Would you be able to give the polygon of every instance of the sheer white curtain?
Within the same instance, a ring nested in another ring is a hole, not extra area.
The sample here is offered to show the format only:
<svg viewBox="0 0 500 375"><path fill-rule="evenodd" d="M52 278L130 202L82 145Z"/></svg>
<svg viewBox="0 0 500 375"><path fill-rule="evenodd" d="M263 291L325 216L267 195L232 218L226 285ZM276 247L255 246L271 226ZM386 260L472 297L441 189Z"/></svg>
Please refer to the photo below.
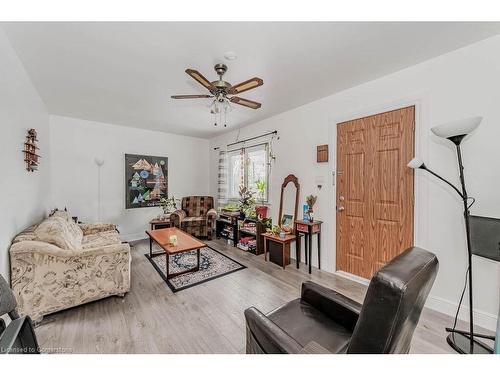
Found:
<svg viewBox="0 0 500 375"><path fill-rule="evenodd" d="M218 193L217 200L218 208L221 209L224 205L228 203L228 195L227 188L228 190L227 175L227 169L228 164L227 159L227 151L219 151L218 172Z"/></svg>

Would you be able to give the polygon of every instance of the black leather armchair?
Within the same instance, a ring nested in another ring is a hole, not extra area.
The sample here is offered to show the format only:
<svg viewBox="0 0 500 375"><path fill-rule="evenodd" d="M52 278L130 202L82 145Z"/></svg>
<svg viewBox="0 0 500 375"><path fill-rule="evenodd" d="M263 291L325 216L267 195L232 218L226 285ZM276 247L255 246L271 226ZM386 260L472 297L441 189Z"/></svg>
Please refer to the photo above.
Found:
<svg viewBox="0 0 500 375"><path fill-rule="evenodd" d="M0 354L39 354L39 349L32 322L29 316L20 317L16 309L17 303L13 294L4 278L0 274ZM7 327L2 317L7 314L10 320L10 323Z"/></svg>
<svg viewBox="0 0 500 375"><path fill-rule="evenodd" d="M266 315L253 307L246 310L245 315L247 326L247 353L380 353L409 353L411 340L425 302L438 271L438 260L434 254L416 247L412 247L406 250L377 272L371 280L363 305L330 289L309 281L302 284L301 298L292 301Z"/></svg>

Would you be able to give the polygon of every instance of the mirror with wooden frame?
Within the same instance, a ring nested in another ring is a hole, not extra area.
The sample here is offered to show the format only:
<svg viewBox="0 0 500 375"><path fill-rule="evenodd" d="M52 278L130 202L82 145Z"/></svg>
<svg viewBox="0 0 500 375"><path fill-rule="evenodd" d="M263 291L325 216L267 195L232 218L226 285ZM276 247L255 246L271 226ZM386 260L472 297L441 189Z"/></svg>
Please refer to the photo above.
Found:
<svg viewBox="0 0 500 375"><path fill-rule="evenodd" d="M281 187L281 193L278 224L286 233L294 233L294 222L297 218L300 187L298 179L295 175L291 174L285 178Z"/></svg>

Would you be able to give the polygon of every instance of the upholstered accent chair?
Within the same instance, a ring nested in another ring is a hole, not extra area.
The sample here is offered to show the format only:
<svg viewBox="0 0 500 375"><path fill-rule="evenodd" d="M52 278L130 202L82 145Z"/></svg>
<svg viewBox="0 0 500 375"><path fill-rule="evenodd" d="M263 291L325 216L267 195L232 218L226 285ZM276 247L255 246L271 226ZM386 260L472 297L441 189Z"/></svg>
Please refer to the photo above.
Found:
<svg viewBox="0 0 500 375"><path fill-rule="evenodd" d="M35 321L39 321L45 315L113 295L123 295L130 290L130 266L131 262L130 245L122 242L114 224L75 224L65 211L59 211L52 216L18 234L14 239L9 251L11 267L11 287L17 301L19 312L23 315L29 315Z"/></svg>
<svg viewBox="0 0 500 375"><path fill-rule="evenodd" d="M302 283L301 298L292 301L266 315L253 307L245 311L247 330L247 353L294 353L299 354L344 353L378 354L409 353L411 340L425 302L438 271L438 261L435 255L420 248L412 247L402 253L377 272L372 278L363 305L330 289L309 281Z"/></svg>
<svg viewBox="0 0 500 375"><path fill-rule="evenodd" d="M215 231L215 225L217 216L217 212L214 208L214 199L210 196L190 196L186 197L183 197L181 203L181 209L172 213L170 218L173 225L196 237L206 237L210 240L212 239Z"/></svg>

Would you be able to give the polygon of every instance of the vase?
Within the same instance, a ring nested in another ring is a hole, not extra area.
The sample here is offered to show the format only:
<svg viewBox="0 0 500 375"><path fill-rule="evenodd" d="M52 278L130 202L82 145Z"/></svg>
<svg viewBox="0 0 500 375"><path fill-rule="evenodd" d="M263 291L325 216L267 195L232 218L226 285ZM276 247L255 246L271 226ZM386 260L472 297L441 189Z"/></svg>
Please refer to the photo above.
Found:
<svg viewBox="0 0 500 375"><path fill-rule="evenodd" d="M256 213L258 218L262 219L266 219L267 217L268 207L264 205L261 205L256 207Z"/></svg>
<svg viewBox="0 0 500 375"><path fill-rule="evenodd" d="M312 209L309 209L308 214L308 218L309 222L313 222L314 220L314 213Z"/></svg>

